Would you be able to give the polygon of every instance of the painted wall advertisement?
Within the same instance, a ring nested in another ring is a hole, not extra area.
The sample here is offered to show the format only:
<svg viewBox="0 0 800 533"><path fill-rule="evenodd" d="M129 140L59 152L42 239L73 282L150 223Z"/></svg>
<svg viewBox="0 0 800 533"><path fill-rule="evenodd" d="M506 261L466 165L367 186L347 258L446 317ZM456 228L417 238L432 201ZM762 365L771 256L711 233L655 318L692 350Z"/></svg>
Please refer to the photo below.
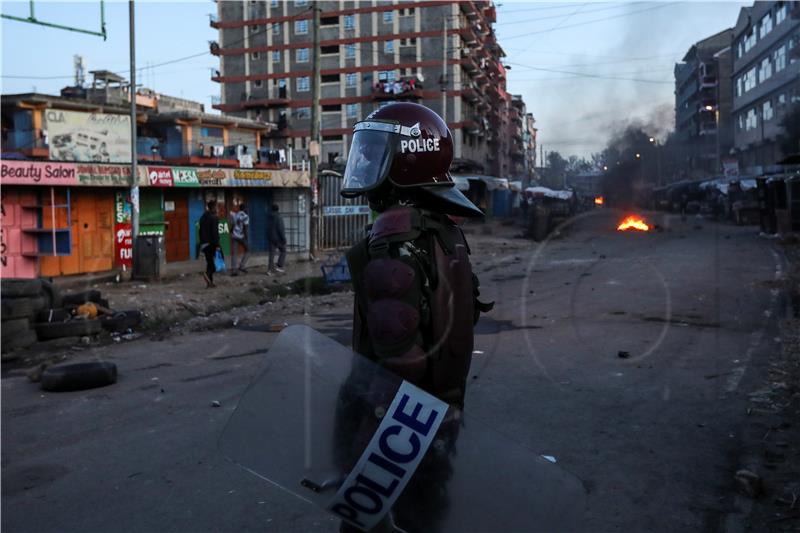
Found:
<svg viewBox="0 0 800 533"><path fill-rule="evenodd" d="M126 115L75 112L52 109L45 112L50 158L54 160L105 163L123 163L131 161L131 128L130 117Z"/></svg>
<svg viewBox="0 0 800 533"><path fill-rule="evenodd" d="M116 263L124 269L130 269L132 266L132 257L133 249L132 238L131 205L128 193L124 192L117 192L115 195L115 209L114 240Z"/></svg>
<svg viewBox="0 0 800 533"><path fill-rule="evenodd" d="M139 185L144 186L167 187L308 187L310 183L308 172L284 170L239 169L225 168L204 168L139 166Z"/></svg>

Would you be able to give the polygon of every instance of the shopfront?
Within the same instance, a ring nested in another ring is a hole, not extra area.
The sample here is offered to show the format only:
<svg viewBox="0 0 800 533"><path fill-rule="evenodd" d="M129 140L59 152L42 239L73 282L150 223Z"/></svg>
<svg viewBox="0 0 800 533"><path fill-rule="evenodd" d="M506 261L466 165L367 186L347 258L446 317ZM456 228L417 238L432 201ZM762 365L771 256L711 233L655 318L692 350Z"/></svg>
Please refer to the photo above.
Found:
<svg viewBox="0 0 800 533"><path fill-rule="evenodd" d="M220 209L220 234L224 252L229 253L230 234L226 216L245 202L250 214L250 240L253 251L266 250L268 215L273 203L279 204L286 228L289 247L292 251L307 251L309 243L308 173L287 170L273 171L207 168L138 166L139 198L130 199L130 171L127 165L70 163L27 161L2 161L2 231L0 243L3 277L14 278L56 277L131 268L132 257L131 219L134 205L139 205L139 234L164 237L167 262L188 260L196 257L197 239L196 226L208 200L217 199Z"/></svg>

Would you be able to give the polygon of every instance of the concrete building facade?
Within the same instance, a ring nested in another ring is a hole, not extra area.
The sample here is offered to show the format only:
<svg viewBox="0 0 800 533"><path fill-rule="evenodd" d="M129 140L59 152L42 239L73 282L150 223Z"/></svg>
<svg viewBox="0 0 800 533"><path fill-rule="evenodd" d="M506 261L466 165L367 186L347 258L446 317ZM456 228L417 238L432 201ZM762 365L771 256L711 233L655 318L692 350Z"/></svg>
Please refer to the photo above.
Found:
<svg viewBox="0 0 800 533"><path fill-rule="evenodd" d="M685 147L686 163L692 174L701 175L713 175L721 172L721 159L729 152L732 145L732 132L730 115L731 103L731 45L732 29L728 28L696 43L688 50L681 63L675 64L675 125L677 137Z"/></svg>
<svg viewBox="0 0 800 533"><path fill-rule="evenodd" d="M491 2L457 1L395 2L390 3L373 1L323 1L315 4L321 6L321 164L335 165L345 162L353 124L377 108L397 100L418 101L444 116L455 138L455 167L502 177L514 172L510 148L516 142L506 137L514 107L506 90L506 71L500 60L505 56L494 35L495 9ZM296 162L306 157L310 140L312 4L306 1L249 1L217 3L218 11L210 24L219 31L219 40L211 45L212 53L220 57L220 66L211 78L221 84L220 101L213 106L225 113L265 121L279 125L266 142L275 149L293 148Z"/></svg>
<svg viewBox="0 0 800 533"><path fill-rule="evenodd" d="M751 173L767 172L781 159L780 138L783 132L780 122L792 106L800 105L800 2L771 1L767 2L755 2L753 6L741 9L733 34L733 97L732 116L734 124L734 153L742 170Z"/></svg>

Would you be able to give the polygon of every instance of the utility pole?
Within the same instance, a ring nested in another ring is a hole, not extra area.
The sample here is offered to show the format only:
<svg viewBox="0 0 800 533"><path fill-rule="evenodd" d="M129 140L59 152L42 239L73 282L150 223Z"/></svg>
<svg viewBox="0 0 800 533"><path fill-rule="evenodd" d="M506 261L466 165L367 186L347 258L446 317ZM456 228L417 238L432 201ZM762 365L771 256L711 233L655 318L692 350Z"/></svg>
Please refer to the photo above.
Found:
<svg viewBox="0 0 800 533"><path fill-rule="evenodd" d="M129 0L129 9L130 85L130 109L131 131L131 185L130 189L131 211L131 231L132 245L135 250L137 237L139 232L139 193L137 169L137 149L136 96L136 64L135 41L135 7L134 0ZM134 260L136 256L134 252L133 256Z"/></svg>
<svg viewBox="0 0 800 533"><path fill-rule="evenodd" d="M317 247L319 206L313 202L313 197L319 198L318 166L321 152L320 131L320 87L321 83L320 64L320 14L321 8L319 2L312 2L313 9L312 36L312 75L311 86L312 92L311 119L311 129L309 149L310 169L310 178L312 189L311 221L310 228L311 236L309 248L311 259L315 259Z"/></svg>

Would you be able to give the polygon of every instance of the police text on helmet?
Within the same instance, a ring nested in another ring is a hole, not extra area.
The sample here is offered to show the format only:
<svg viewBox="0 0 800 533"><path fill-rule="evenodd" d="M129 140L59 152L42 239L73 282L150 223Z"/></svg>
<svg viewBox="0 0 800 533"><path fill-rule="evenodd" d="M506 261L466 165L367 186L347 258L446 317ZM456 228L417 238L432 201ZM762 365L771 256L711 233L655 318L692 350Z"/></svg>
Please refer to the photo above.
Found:
<svg viewBox="0 0 800 533"><path fill-rule="evenodd" d="M440 151L439 138L429 138L425 139L421 139L401 140L400 145L401 153L432 152L436 152Z"/></svg>

